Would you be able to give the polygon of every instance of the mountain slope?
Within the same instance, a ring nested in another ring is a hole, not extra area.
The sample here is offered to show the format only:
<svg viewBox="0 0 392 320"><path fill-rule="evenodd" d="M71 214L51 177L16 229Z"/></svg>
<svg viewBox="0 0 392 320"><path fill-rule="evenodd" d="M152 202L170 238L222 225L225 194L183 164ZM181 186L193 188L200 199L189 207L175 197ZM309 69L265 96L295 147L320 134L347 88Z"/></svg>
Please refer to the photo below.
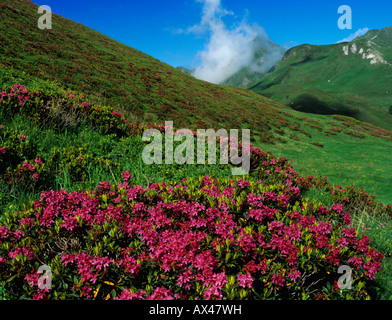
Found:
<svg viewBox="0 0 392 320"><path fill-rule="evenodd" d="M221 299L228 300L249 299L309 300L363 299L391 296L391 206L383 206L363 190L333 186L324 178L300 176L285 158L279 158L263 151L273 147L285 153L296 151L295 161L309 165L321 174L325 163L339 168L343 178L368 186L383 186L384 198L390 201L392 172L390 152L392 132L346 117L311 115L307 118L301 113L244 90L214 86L188 77L154 59L64 19L56 17L61 22L47 39L54 42L49 46L36 42L26 44L26 38L41 41L28 17L35 7L26 0L1 5L2 22L0 34L8 43L0 49L0 231L0 299L100 300L119 299ZM264 149L251 148L251 173L244 177L233 177L227 165L147 165L141 157L147 143L140 137L148 126L164 132L161 125L142 126L126 119L116 111L127 108L129 101L135 101L135 109L128 110L128 119L143 116L148 108L157 108L156 117L160 122L178 117L176 126L187 124L204 125L196 119L219 126L240 125L260 134L254 139ZM338 263L352 266L354 282L351 290L337 290L336 267ZM370 180L378 178L377 184L357 176L372 168ZM43 266L47 277L53 275L53 288L39 274ZM364 217L373 219L372 229L363 227ZM64 42L75 46L68 49L57 50ZM338 164L330 160L339 149ZM186 97L194 106L193 110L186 108ZM105 107L90 100L114 105ZM363 233L371 229L371 240ZM70 89L86 91L87 95ZM156 86L161 94L155 96Z"/></svg>
<svg viewBox="0 0 392 320"><path fill-rule="evenodd" d="M382 30L373 30L349 43L341 43L333 45L324 46L302 45L289 50L273 72L265 76L258 82L252 85L250 89L289 106L301 111L319 114L340 114L354 117L360 120L375 124L388 129L392 129L392 116L389 111L392 104L392 42L389 41L392 36L392 28L388 27Z"/></svg>
<svg viewBox="0 0 392 320"><path fill-rule="evenodd" d="M253 127L258 131L266 131L262 129L275 124L269 120L279 116L276 110L270 107L279 105L252 92L231 88L216 86L206 82L200 81L145 54L109 38L82 25L53 14L53 30L40 30L37 26L37 6L28 0L5 0L0 3L0 42L0 60L2 64L12 66L17 70L44 79L55 80L71 89L84 92L95 102L113 106L131 120L150 123L171 120L178 126L210 128L218 128L222 126L229 128L240 128L244 125Z"/></svg>
<svg viewBox="0 0 392 320"><path fill-rule="evenodd" d="M64 91L69 89L85 93L89 102L100 105L106 105L123 114L132 123L161 124L172 119L175 127L227 129L250 128L253 145L283 157L290 157L300 174L330 176L333 184L352 184L378 196L380 201L389 202L392 197L390 152L392 132L360 122L352 124L352 119L336 119L330 116L307 115L291 109L251 91L227 86L219 86L198 80L147 55L115 41L93 30L56 15L53 18L53 29L42 31L37 28L37 6L29 1L6 1L1 2L0 36L3 44L0 48L0 80L3 87L8 88L18 83L34 88L57 92L59 85ZM375 154L379 154L377 162L368 164ZM362 150L365 143L367 147L358 154L357 150ZM44 80L57 81L57 85Z"/></svg>

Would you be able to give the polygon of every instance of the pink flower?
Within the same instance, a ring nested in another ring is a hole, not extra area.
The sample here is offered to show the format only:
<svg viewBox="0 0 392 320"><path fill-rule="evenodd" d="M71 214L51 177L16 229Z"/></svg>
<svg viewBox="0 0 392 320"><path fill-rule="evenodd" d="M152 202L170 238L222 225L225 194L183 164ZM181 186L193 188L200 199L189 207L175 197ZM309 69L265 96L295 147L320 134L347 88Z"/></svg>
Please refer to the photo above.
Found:
<svg viewBox="0 0 392 320"><path fill-rule="evenodd" d="M284 229L284 233L291 239L289 240L300 241L301 235L302 235L302 231L300 229L297 224L293 223L290 227L285 227Z"/></svg>
<svg viewBox="0 0 392 320"><path fill-rule="evenodd" d="M35 164L36 163L40 165L42 164L42 162L41 158L36 158L35 160Z"/></svg>
<svg viewBox="0 0 392 320"><path fill-rule="evenodd" d="M0 225L0 238L5 239L11 234L13 233L6 227L2 225Z"/></svg>
<svg viewBox="0 0 392 320"><path fill-rule="evenodd" d="M23 218L20 222L19 224L22 226L23 225L25 225L31 227L34 223L34 221L30 218Z"/></svg>
<svg viewBox="0 0 392 320"><path fill-rule="evenodd" d="M208 289L204 291L203 296L204 300L209 300L216 299L221 300L222 298L222 294L220 289L212 285Z"/></svg>
<svg viewBox="0 0 392 320"><path fill-rule="evenodd" d="M94 257L92 263L91 261L91 265L95 266L95 268L99 271L106 268L112 263L113 263L113 260L107 257L100 257L96 256L98 257Z"/></svg>
<svg viewBox="0 0 392 320"><path fill-rule="evenodd" d="M98 186L99 189L106 191L111 190L112 187L110 183L105 181L104 182L100 182Z"/></svg>
<svg viewBox="0 0 392 320"><path fill-rule="evenodd" d="M18 255L26 256L28 260L33 260L34 258L34 254L31 250L24 247L21 248L19 247L14 250L15 251L10 251L8 255L11 259L15 259Z"/></svg>
<svg viewBox="0 0 392 320"><path fill-rule="evenodd" d="M340 247L335 247L332 245L330 245L330 253L326 258L327 262L333 265L339 266L340 265L340 261L339 257L340 253Z"/></svg>
<svg viewBox="0 0 392 320"><path fill-rule="evenodd" d="M343 223L348 226L350 226L352 221L351 219L351 215L349 213L345 213L343 217Z"/></svg>
<svg viewBox="0 0 392 320"><path fill-rule="evenodd" d="M188 269L180 275L178 276L177 283L178 286L183 287L188 290L190 289L191 285L190 283L192 280L193 279L192 270Z"/></svg>
<svg viewBox="0 0 392 320"><path fill-rule="evenodd" d="M247 198L248 202L251 206L255 206L257 205L264 200L264 197L260 196L261 195L256 195L252 193L249 193Z"/></svg>
<svg viewBox="0 0 392 320"><path fill-rule="evenodd" d="M122 175L124 182L128 182L130 178L131 179L133 176L127 171L126 171L122 173Z"/></svg>
<svg viewBox="0 0 392 320"><path fill-rule="evenodd" d="M356 241L355 245L356 249L362 252L366 252L368 249L369 244L370 246L370 241L368 236L366 235L365 234L362 238L362 239L357 238Z"/></svg>
<svg viewBox="0 0 392 320"><path fill-rule="evenodd" d="M174 300L170 290L162 287L157 287L154 291L152 295L146 298L148 299L145 300Z"/></svg>
<svg viewBox="0 0 392 320"><path fill-rule="evenodd" d="M297 187L291 187L290 190L296 198L297 197L300 195L300 189Z"/></svg>
<svg viewBox="0 0 392 320"><path fill-rule="evenodd" d="M284 224L282 222L278 221L274 221L270 223L268 231L273 231L277 233L278 234L282 234L284 229Z"/></svg>
<svg viewBox="0 0 392 320"><path fill-rule="evenodd" d="M242 189L247 188L245 187L250 187L250 182L240 179L238 181L238 186Z"/></svg>
<svg viewBox="0 0 392 320"><path fill-rule="evenodd" d="M246 274L238 274L237 278L238 282L238 285L244 288L252 288L253 283L253 279L251 275L248 273Z"/></svg>
<svg viewBox="0 0 392 320"><path fill-rule="evenodd" d="M33 270L32 271L32 272L24 277L25 280L29 283L30 287L38 286L38 281L40 276L39 275L37 271Z"/></svg>
<svg viewBox="0 0 392 320"><path fill-rule="evenodd" d="M317 234L326 235L330 233L332 228L332 226L330 222L325 222L321 221L316 225L314 225L309 227L311 232Z"/></svg>
<svg viewBox="0 0 392 320"><path fill-rule="evenodd" d="M358 269L360 269L363 263L363 262L362 258L354 256L355 257L350 258L347 263L354 264L354 266Z"/></svg>
<svg viewBox="0 0 392 320"><path fill-rule="evenodd" d="M5 154L6 154L6 149L3 147L0 148L0 153Z"/></svg>
<svg viewBox="0 0 392 320"><path fill-rule="evenodd" d="M32 175L35 180L39 180L40 177L38 173L35 173Z"/></svg>
<svg viewBox="0 0 392 320"><path fill-rule="evenodd" d="M120 118L124 117L121 115L123 114L121 114L117 112L112 112L112 115L116 116Z"/></svg>
<svg viewBox="0 0 392 320"><path fill-rule="evenodd" d="M120 296L113 299L114 300L143 300L143 298L146 294L146 291L142 290L138 292L132 293L131 294L130 290L123 290L120 295Z"/></svg>
<svg viewBox="0 0 392 320"><path fill-rule="evenodd" d="M331 210L336 212L338 213L342 213L343 215L344 211L344 206L340 204L333 204L331 208Z"/></svg>
<svg viewBox="0 0 392 320"><path fill-rule="evenodd" d="M122 260L118 261L118 265L122 265L125 269L125 273L129 273L134 276L137 276L141 268L140 269L140 265L134 257L124 254Z"/></svg>
<svg viewBox="0 0 392 320"><path fill-rule="evenodd" d="M291 280L291 281L295 282L297 279L301 277L301 272L298 270L292 269L289 273L288 275Z"/></svg>
<svg viewBox="0 0 392 320"><path fill-rule="evenodd" d="M27 136L23 135L21 135L21 140L24 142L27 138Z"/></svg>
<svg viewBox="0 0 392 320"><path fill-rule="evenodd" d="M285 285L285 278L279 274L280 275L272 274L272 283L278 285L282 287Z"/></svg>
<svg viewBox="0 0 392 320"><path fill-rule="evenodd" d="M379 271L381 267L381 263L380 262L376 262L372 263L371 261L367 261L363 266L364 268L367 272L367 276L368 276L370 280L374 280L375 278L375 274Z"/></svg>
<svg viewBox="0 0 392 320"><path fill-rule="evenodd" d="M45 289L45 291L39 291L38 293L34 294L33 295L33 300L44 300L45 298L44 292L49 289Z"/></svg>
<svg viewBox="0 0 392 320"><path fill-rule="evenodd" d="M0 266L2 264L6 264L7 262L8 261L0 256Z"/></svg>

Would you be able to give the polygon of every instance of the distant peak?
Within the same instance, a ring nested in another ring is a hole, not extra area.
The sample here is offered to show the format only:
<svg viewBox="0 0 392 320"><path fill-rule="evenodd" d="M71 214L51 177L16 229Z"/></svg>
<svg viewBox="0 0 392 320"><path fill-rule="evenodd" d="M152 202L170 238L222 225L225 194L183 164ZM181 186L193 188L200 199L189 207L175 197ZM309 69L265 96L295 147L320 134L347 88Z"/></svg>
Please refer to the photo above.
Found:
<svg viewBox="0 0 392 320"><path fill-rule="evenodd" d="M382 29L377 29L371 30L363 36L356 39L357 40L363 40L363 39L374 42L375 43L382 46L386 46L391 47L392 45L392 27L390 26L389 26Z"/></svg>
<svg viewBox="0 0 392 320"><path fill-rule="evenodd" d="M392 26L388 26L388 27L381 29L380 31L392 32Z"/></svg>

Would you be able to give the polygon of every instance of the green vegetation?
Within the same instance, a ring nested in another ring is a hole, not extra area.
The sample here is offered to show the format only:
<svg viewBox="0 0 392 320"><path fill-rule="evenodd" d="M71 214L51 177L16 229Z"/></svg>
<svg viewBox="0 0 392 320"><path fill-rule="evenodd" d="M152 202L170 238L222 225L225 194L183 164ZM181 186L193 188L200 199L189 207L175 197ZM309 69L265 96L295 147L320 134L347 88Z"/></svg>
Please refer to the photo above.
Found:
<svg viewBox="0 0 392 320"><path fill-rule="evenodd" d="M244 125L253 128L255 134L268 131L270 127L278 126L275 120L284 121L270 105L280 105L255 93L241 89L218 86L198 80L143 53L111 39L82 25L55 15L53 19L53 30L41 30L36 27L37 19L37 6L29 1L15 0L5 0L0 3L2 17L0 21L1 36L0 59L2 64L13 68L23 80L23 85L30 85L37 81L30 76L44 80L56 81L70 89L86 93L92 102L111 106L126 116L130 121L142 123L152 123L173 120L176 127L195 128L224 128L241 129ZM12 85L16 83L13 78L1 80L3 84Z"/></svg>
<svg viewBox="0 0 392 320"><path fill-rule="evenodd" d="M380 214L379 213L371 214L365 211L366 212L358 212L353 220L353 226L358 231L360 236L364 235L368 236L374 248L385 255L380 272L377 276L373 294L376 299L385 300L392 300L392 283L391 279L392 255L391 256L392 248L391 244L392 238L392 221L390 215Z"/></svg>
<svg viewBox="0 0 392 320"><path fill-rule="evenodd" d="M37 198L43 190L65 190L74 191L92 189L101 181L108 181L115 183L122 180L121 175L122 171L128 171L134 176L133 181L143 186L156 182L180 180L184 177L197 177L201 175L209 175L217 177L229 177L231 172L229 167L221 165L198 165L188 166L170 165L148 166L142 161L142 152L146 144L141 137L144 127L127 123L122 116L108 107L91 105L83 100L82 95L67 91L46 93L45 89L26 90L23 86L15 86L9 93L16 92L12 99L2 96L0 115L1 122L0 137L1 150L5 150L0 157L0 211L3 212L10 208L18 209L30 200ZM18 101L24 101L22 97L31 97L21 108ZM14 107L9 107L12 101Z"/></svg>
<svg viewBox="0 0 392 320"><path fill-rule="evenodd" d="M392 207L381 205L365 192L351 188L345 189L332 187L326 179L299 176L285 158L279 158L255 148L250 149L252 170L247 177L230 177L229 166L144 166L140 158L144 143L140 137L146 128L130 123L120 114L109 107L91 104L82 94L68 90L48 93L45 89L31 88L17 84L1 93L2 145L0 149L1 178L3 190L1 223L0 228L0 286L3 299L222 299L369 299L377 289L374 282L384 256L371 247L367 236L357 237L355 229L350 227L352 208L365 211L375 210L384 215L392 214ZM352 289L340 290L334 271L339 264L353 265L353 282ZM51 290L40 289L38 268L43 264L50 266L56 287ZM156 129L164 131L163 126L153 125Z"/></svg>
<svg viewBox="0 0 392 320"><path fill-rule="evenodd" d="M0 47L0 220L0 299L71 299L147 298L303 299L375 299L392 297L391 270L391 222L392 176L390 152L392 132L344 115L305 114L243 89L214 85L197 80L150 57L71 21L55 16L53 30L42 32L35 28L36 6L28 1L6 1L1 2L1 34L4 45ZM146 128L163 129L164 120L173 120L176 128L248 128L252 130L251 171L246 177L231 177L231 166L203 165L145 165L141 158L145 144L140 137ZM37 289L37 269L43 262L51 266L58 287L50 293ZM342 263L353 267L354 282L352 291L337 289L336 267Z"/></svg>
<svg viewBox="0 0 392 320"><path fill-rule="evenodd" d="M322 114L339 114L353 117L359 120L377 125L387 129L392 129L392 117L389 112L392 101L392 79L391 75L392 49L390 39L392 35L392 27L379 30L373 30L364 36L358 38L349 43L322 46L302 45L289 50L274 71L249 86L250 89L297 110L309 113Z"/></svg>
<svg viewBox="0 0 392 320"><path fill-rule="evenodd" d="M282 157L288 157L298 172L309 175L320 176L327 176L330 182L337 185L353 185L358 188L362 187L368 192L377 196L380 201L391 204L392 194L392 186L390 182L392 177L392 159L390 155L392 135L387 131L346 117L336 116L331 121L331 117L307 114L306 117L292 121L304 124L309 137L297 131L290 139L291 133L286 132L282 137L286 142L273 145L260 143L262 149ZM323 148L310 143L322 144ZM294 116L298 113L289 112Z"/></svg>
<svg viewBox="0 0 392 320"><path fill-rule="evenodd" d="M52 30L39 30L36 26L36 6L31 2L6 0L1 3L2 15L0 26L4 45L0 47L0 76L3 85L11 86L18 83L30 86L54 88L47 80L56 82L64 89L70 89L86 93L91 102L110 106L122 114L131 122L146 125L153 123L164 124L165 121L174 121L174 126L193 129L202 128L251 129L252 143L268 151L288 150L288 154L278 153L297 165L302 174L335 175L331 163L341 171L350 174L349 180L345 180L345 174L332 177L334 183L340 184L353 183L353 177L369 176L369 172L366 167L359 165L351 166L351 155L341 150L362 150L362 139L348 139L339 151L331 146L342 143L341 135L334 136L326 133L324 138L330 142L317 141L318 137L308 137L318 133L308 126L303 124L305 116L251 91L225 86L218 86L198 80L147 55L115 41L84 26L55 15ZM379 196L381 201L389 202L392 196L384 181L391 181L389 162L378 161L371 172L385 171L380 179L363 179L358 184L373 194ZM369 159L381 151L377 146L379 142L384 146L381 150L387 150L389 142L366 134L377 132L377 128L373 128L359 134L365 134L370 147L362 151L363 157ZM325 122L327 118L315 116L314 121ZM297 152L298 144L303 145L305 153ZM339 127L339 122L330 117L328 119ZM323 148L308 143L324 143ZM307 150L313 150L312 157L307 157ZM315 153L318 160L314 165L312 163ZM383 132L383 136L391 136L389 132ZM389 160L387 151L384 158Z"/></svg>

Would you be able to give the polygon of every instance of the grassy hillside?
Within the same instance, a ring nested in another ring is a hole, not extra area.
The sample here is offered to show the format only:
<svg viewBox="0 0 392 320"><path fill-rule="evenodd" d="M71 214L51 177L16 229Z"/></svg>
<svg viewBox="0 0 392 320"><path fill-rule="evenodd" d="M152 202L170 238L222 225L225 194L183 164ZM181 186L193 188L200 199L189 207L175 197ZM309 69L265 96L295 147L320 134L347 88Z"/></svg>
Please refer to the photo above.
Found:
<svg viewBox="0 0 392 320"><path fill-rule="evenodd" d="M2 89L0 105L0 146L1 207L0 228L0 299L97 300L120 299L220 299L237 300L282 299L289 300L374 299L390 296L390 259L384 256L392 251L387 241L376 241L380 233L368 234L362 227L372 225L364 219L386 217L392 213L392 207L381 205L365 192L349 187L345 189L332 186L325 178L303 177L297 173L285 158L279 158L251 147L251 172L245 177L231 177L230 166L164 166L146 166L141 159L141 152L146 144L140 137L146 128L129 122L112 108L90 103L83 94L58 87L52 83L46 83L41 87L28 87L18 84ZM340 290L335 269L340 263L354 266L352 289ZM38 269L43 263L51 268L53 288L47 291L38 287ZM350 227L352 218L361 233ZM374 239L375 248L370 244L369 235ZM151 126L162 131L162 126Z"/></svg>
<svg viewBox="0 0 392 320"><path fill-rule="evenodd" d="M147 55L115 41L84 26L58 16L54 14L52 30L39 30L36 26L37 17L36 6L29 1L2 1L1 6L1 39L4 45L0 47L0 75L3 86L11 86L17 83L42 87L51 87L45 80L56 81L64 90L68 88L86 93L90 102L111 106L133 123L148 124L155 123L164 124L164 121L173 120L176 127L226 129L245 128L251 129L252 142L264 150L276 152L285 157L289 156L303 174L331 176L335 184L354 184L379 197L380 201L389 203L392 196L388 181L392 179L391 171L384 169L389 167L388 149L391 142L388 138L392 133L374 127L360 126L353 128L366 136L369 147L364 150L359 160L370 159L381 150L385 153L370 171L366 165L352 165L353 156L340 150L360 150L363 145L363 139L343 134L334 136L324 132L318 137L318 131L304 123L305 116L251 91L225 86L218 86L198 80ZM315 123L323 123L327 121L334 124L324 126L326 132L331 127L346 129L341 122L329 117L313 116ZM324 149L310 143L321 143L327 141ZM345 98L350 106L353 100ZM356 106L362 99L356 98ZM304 152L298 152L300 144ZM341 148L334 148L344 142ZM342 140L341 136L350 137ZM377 146L383 144L381 149Z"/></svg>
<svg viewBox="0 0 392 320"><path fill-rule="evenodd" d="M326 46L303 45L290 49L274 71L250 86L252 90L303 112L319 114L339 114L353 117L359 120L371 123L387 129L392 129L392 117L390 110L392 103L392 95L391 91L392 81L392 45L388 40L392 35L392 28L386 28L382 30L373 30L366 35L358 38L349 43L344 43Z"/></svg>
<svg viewBox="0 0 392 320"><path fill-rule="evenodd" d="M392 132L343 116L306 115L248 91L201 82L152 58L71 21L55 16L53 31L41 31L36 28L36 7L30 1L1 2L1 14L0 81L0 299L229 299L375 299L392 297L391 268L391 206L380 204L392 200L390 154ZM147 165L141 160L145 144L140 137L146 128L156 128L162 132L164 120L174 120L175 127L251 128L254 145L251 149L251 173L242 177L232 177L230 165ZM336 271L338 265L353 266L354 281L352 290L339 290ZM38 268L44 263L52 268L54 288L48 291L38 288Z"/></svg>
<svg viewBox="0 0 392 320"><path fill-rule="evenodd" d="M276 123L272 119L284 121L271 106L279 105L252 92L232 88L217 86L198 80L143 53L111 39L82 25L55 15L53 17L53 30L41 30L37 28L37 6L26 0L5 0L0 3L0 23L1 35L0 60L2 64L12 66L17 70L43 79L54 80L70 88L88 94L92 101L105 105L111 105L131 120L146 123L151 123L170 119L179 127L218 128L222 126L230 128L252 127L255 132L265 132L269 125L275 127Z"/></svg>
<svg viewBox="0 0 392 320"><path fill-rule="evenodd" d="M296 169L303 174L318 176L327 176L330 182L337 185L354 185L358 187L363 187L372 194L376 195L380 201L391 204L392 194L392 186L390 178L392 174L392 160L390 156L391 144L391 132L359 122L352 118L340 116L333 116L332 121L330 116L323 116L307 114L302 117L293 119L294 122L301 123L308 127L306 131L312 136L307 138L299 134L295 134L296 141L289 138L287 132L283 137L288 143L272 145L261 144L262 149L278 156L288 157ZM299 115L294 112L290 112L294 117Z"/></svg>

